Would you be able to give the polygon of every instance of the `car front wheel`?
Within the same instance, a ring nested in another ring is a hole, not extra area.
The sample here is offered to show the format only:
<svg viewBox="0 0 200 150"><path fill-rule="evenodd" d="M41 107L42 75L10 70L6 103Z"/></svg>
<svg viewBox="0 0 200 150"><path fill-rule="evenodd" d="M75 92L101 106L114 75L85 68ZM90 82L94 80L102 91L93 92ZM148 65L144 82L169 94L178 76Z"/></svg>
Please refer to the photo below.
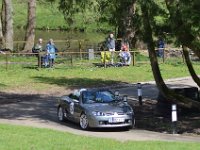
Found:
<svg viewBox="0 0 200 150"><path fill-rule="evenodd" d="M86 114L82 113L80 117L80 125L81 129L86 130L88 129L89 125L88 120Z"/></svg>

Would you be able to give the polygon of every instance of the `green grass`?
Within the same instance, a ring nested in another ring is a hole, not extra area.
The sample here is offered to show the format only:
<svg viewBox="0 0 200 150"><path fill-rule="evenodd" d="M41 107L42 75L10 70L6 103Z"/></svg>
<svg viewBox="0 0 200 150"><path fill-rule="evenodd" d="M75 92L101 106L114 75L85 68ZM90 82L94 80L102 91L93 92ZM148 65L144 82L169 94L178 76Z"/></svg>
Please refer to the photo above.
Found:
<svg viewBox="0 0 200 150"><path fill-rule="evenodd" d="M82 15L84 14L79 14L75 15L74 20L75 18L74 24L71 26L65 21L63 13L59 10L58 5L59 7L59 0L55 0L55 2L49 3L51 2L43 1L37 1L36 8L36 28L39 29L76 29L78 30L85 29L85 31L98 31L96 30L108 31L113 29L113 27L105 23L101 23L101 25L98 25L98 24L94 18L95 14L94 13L96 12L91 12L91 14L86 13L88 14L86 16L90 15L92 17L87 18ZM26 27L27 15L27 9L28 5L26 0L16 0L14 1L13 2L13 11L14 27L20 29L24 28ZM83 23L85 19L89 20L93 20L87 23Z"/></svg>
<svg viewBox="0 0 200 150"><path fill-rule="evenodd" d="M200 143L174 142L147 141L139 142L134 141L122 142L110 139L98 138L90 137L86 137L65 132L61 132L48 129L43 129L17 126L0 124L0 134L1 132L0 141L0 149L3 150L14 150L12 149L19 150L24 149L37 150L64 150L134 150L190 150L197 150L200 145Z"/></svg>
<svg viewBox="0 0 200 150"><path fill-rule="evenodd" d="M70 88L77 87L96 87L116 84L121 83L135 83L145 81L154 80L150 64L136 64L136 66L123 67L119 67L99 68L92 65L93 61L73 61L73 66L71 66L70 60L65 60L64 58L60 58L56 60L60 64L56 64L54 69L43 68L37 71L36 63L37 65L36 57L28 58L11 57L14 62L24 62L24 64L8 64L8 70L6 70L6 65L1 63L0 68L0 75L4 78L0 78L0 88L1 90L26 88L34 90L45 90L49 88L60 87ZM161 73L164 79L175 78L180 77L189 76L189 73L185 64L184 65L180 58L179 60L167 60L165 63L161 63L160 66ZM200 74L200 67L199 62L194 63L194 67L198 74ZM4 61L2 58L0 62ZM31 63L26 63L30 61Z"/></svg>

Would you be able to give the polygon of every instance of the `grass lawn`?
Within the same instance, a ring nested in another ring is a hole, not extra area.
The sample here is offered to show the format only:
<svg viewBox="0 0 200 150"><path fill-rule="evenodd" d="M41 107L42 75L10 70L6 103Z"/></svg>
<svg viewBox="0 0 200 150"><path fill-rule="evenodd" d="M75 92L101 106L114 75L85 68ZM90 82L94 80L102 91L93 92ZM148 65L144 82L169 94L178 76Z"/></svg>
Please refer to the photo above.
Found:
<svg viewBox="0 0 200 150"><path fill-rule="evenodd" d="M200 147L200 143L166 142L161 142L157 141L151 142L152 141L141 142L131 141L125 142L121 142L109 139L100 138L86 137L78 135L74 135L66 132L61 132L48 129L41 129L37 128L25 127L9 125L0 124L0 134L1 132L0 141L0 149L5 150L11 150L15 149L16 150L20 149L26 150L24 149L37 150L64 150L134 150L190 150L196 150Z"/></svg>
<svg viewBox="0 0 200 150"><path fill-rule="evenodd" d="M151 68L149 64L137 64L136 66L122 67L118 67L100 68L93 66L90 61L90 65L81 64L77 65L71 66L65 63L57 64L54 69L44 68L38 70L34 68L34 64L26 64L24 65L20 64L16 65L10 64L8 66L8 70L5 69L5 65L0 65L0 76L1 74L0 83L0 90L4 91L10 89L21 88L30 89L38 91L45 90L49 88L63 87L65 88L88 87L95 87L119 84L120 83L135 83L145 81L154 80L153 77ZM180 61L174 61L170 61L160 65L160 69L163 77L165 79L189 76L189 73L185 64ZM197 73L200 74L200 67L199 62L194 63L194 67Z"/></svg>

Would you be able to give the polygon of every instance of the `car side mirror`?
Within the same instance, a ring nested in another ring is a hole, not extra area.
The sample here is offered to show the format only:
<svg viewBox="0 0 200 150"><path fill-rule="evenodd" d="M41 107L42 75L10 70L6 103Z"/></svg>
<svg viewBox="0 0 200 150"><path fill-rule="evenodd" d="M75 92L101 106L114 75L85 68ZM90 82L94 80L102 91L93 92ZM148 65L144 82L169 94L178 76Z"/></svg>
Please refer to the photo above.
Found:
<svg viewBox="0 0 200 150"><path fill-rule="evenodd" d="M128 97L129 96L125 95L123 97L123 102L127 102L128 101Z"/></svg>

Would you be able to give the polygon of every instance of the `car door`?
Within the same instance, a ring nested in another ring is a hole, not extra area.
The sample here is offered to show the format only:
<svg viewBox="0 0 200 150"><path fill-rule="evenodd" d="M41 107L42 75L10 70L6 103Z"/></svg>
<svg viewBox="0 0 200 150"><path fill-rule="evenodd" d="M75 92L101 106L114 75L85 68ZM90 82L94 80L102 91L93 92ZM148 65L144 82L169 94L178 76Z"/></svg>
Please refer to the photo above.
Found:
<svg viewBox="0 0 200 150"><path fill-rule="evenodd" d="M80 106L80 102L76 100L75 101L74 99L73 104L70 105L74 108L72 108L73 112L73 119L75 122L79 122L80 114L82 110Z"/></svg>

